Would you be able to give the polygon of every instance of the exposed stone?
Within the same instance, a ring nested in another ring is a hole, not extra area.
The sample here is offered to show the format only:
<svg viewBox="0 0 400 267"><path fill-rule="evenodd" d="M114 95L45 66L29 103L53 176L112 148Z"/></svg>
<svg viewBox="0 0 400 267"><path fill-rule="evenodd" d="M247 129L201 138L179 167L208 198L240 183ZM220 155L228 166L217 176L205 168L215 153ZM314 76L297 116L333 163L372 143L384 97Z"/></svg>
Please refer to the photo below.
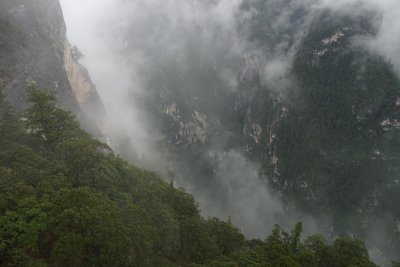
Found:
<svg viewBox="0 0 400 267"><path fill-rule="evenodd" d="M97 92L96 88L91 79L88 70L84 66L80 64L72 46L66 38L65 42L64 57L64 65L68 79L76 100L77 100L83 110L91 115L90 117L95 118L101 118L104 112L104 108L101 101L100 97Z"/></svg>
<svg viewBox="0 0 400 267"><path fill-rule="evenodd" d="M251 124L246 124L244 130L244 135L250 136L254 141L256 144L260 144L261 142L263 130L260 124L254 123L249 123Z"/></svg>
<svg viewBox="0 0 400 267"><path fill-rule="evenodd" d="M344 35L345 37L345 34L341 31L337 32L335 34L328 38L322 40L322 43L325 45L330 45L330 44L338 42Z"/></svg>
<svg viewBox="0 0 400 267"><path fill-rule="evenodd" d="M177 134L177 144L184 143L190 144L192 143L199 142L203 144L205 143L207 136L207 131L208 127L207 116L204 114L194 110L192 117L194 119L186 123L180 121L180 128Z"/></svg>

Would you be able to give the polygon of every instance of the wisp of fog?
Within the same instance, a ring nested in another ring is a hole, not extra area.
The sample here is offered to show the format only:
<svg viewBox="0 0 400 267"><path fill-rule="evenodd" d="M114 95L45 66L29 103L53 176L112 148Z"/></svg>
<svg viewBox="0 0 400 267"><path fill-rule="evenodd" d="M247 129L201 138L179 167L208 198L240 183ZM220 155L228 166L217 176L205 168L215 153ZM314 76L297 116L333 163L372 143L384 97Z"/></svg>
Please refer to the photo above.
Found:
<svg viewBox="0 0 400 267"><path fill-rule="evenodd" d="M260 10L251 9L239 15L238 11L244 0L212 0L204 1L190 0L130 0L61 0L70 41L78 46L85 56L82 62L88 69L106 108L106 116L102 131L113 140L125 139L125 149L131 150L136 164L164 173L170 168L169 156L159 149L159 144L165 137L153 122L141 100L164 93L163 86L167 86L171 79L164 76L185 77L185 81L178 90L202 93L211 85L203 85L201 75L195 70L211 69L221 92L236 92L239 83L237 74L240 70L240 63L246 56L250 66L258 64L258 60L245 53L257 45L246 35L246 22ZM204 215L230 219L249 237L265 238L276 222L287 228L298 220L305 222L307 232L321 231L312 218L294 210L287 212L278 193L274 191L266 180L260 178L258 163L253 162L236 149L225 151L215 143L215 147L209 151L216 163L214 184L225 189L218 194L204 190L178 173L174 177L176 183L195 195ZM373 5L381 12L382 18L376 38L365 42L366 47L388 59L400 70L399 50L400 46L400 2L396 0L334 0L310 0L292 1L268 0L270 8L266 11L271 19L270 30L278 35L285 32L264 54L266 63L262 75L263 83L282 83L275 87L284 89L291 86L287 80L282 81L278 79L290 72L293 56L314 15L324 8L334 9L338 12L349 12L355 4ZM306 14L306 18L300 24L292 25L290 19L300 11Z"/></svg>

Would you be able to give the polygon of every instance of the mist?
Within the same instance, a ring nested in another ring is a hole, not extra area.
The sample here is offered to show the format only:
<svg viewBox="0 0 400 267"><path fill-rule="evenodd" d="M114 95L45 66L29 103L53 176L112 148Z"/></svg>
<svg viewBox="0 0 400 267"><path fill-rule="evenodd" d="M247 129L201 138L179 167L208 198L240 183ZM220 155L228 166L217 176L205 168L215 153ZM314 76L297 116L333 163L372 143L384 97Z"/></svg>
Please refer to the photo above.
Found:
<svg viewBox="0 0 400 267"><path fill-rule="evenodd" d="M395 0L337 1L324 0L280 1L268 1L270 7L267 12L271 22L269 31L275 35L277 41L263 50L247 31L248 21L258 14L259 10L251 9L239 12L243 4L255 1L229 0L190 1L168 0L133 1L111 0L61 0L71 43L78 46L85 56L82 62L88 69L106 108L106 117L103 132L114 142L116 152L127 155L132 162L160 173L195 196L204 215L229 219L249 237L265 238L276 222L290 228L298 220L305 222L306 232L311 233L328 231L316 223L312 217L285 206L279 192L275 191L272 184L259 173L260 163L251 159L237 148L227 150L225 145L230 139L230 130L218 128L223 119L211 116L198 108L204 104L197 101L199 95L210 94L209 105L214 109L221 108L218 102L213 105L213 96L224 96L227 100L231 94L239 91L240 80L259 71L263 84L270 85L279 91L294 86L289 76L294 54L314 17L323 9L328 8L340 12L357 12L361 6L375 6L381 15L381 20L377 21L378 35L362 44L367 48L390 60L396 69L400 72L400 2ZM199 155L214 163L209 168L215 177L212 181L197 182L203 176L188 166L174 167L169 153L165 151L165 143L172 143L178 140L188 140L186 147L196 146L191 142L203 143L208 142L209 146ZM158 120L150 115L155 110L162 110L174 122L186 121L179 136L168 136L157 126ZM193 109L195 116L176 109L176 98L172 91L194 102L183 103ZM211 138L194 126L201 123L204 130L211 129L222 133ZM154 100L158 96L165 105L160 108ZM302 20L295 20L296 14L306 14ZM122 148L116 144L123 140ZM243 60L247 67L242 69Z"/></svg>

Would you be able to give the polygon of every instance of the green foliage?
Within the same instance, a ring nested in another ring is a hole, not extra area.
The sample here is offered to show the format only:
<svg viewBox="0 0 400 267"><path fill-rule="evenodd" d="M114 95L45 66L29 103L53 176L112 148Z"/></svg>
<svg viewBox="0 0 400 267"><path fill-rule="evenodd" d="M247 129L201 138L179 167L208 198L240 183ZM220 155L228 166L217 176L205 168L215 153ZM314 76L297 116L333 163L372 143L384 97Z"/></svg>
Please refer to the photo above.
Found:
<svg viewBox="0 0 400 267"><path fill-rule="evenodd" d="M245 239L243 235L239 231L236 227L234 227L230 224L219 220L215 218L207 220L208 230L210 235L215 241L217 245L220 249L221 255L229 255L234 252L241 249L243 247Z"/></svg>
<svg viewBox="0 0 400 267"><path fill-rule="evenodd" d="M4 147L7 143L18 140L22 135L22 128L19 123L17 117L10 104L6 100L4 95L1 89L2 86L0 81L0 147Z"/></svg>
<svg viewBox="0 0 400 267"><path fill-rule="evenodd" d="M12 264L27 263L32 264L34 261L34 257L39 253L38 244L40 233L46 229L48 218L46 211L49 205L46 201L38 202L34 199L25 199L19 203L17 210L7 210L0 218L0 247L3 252L1 256L7 260L4 261Z"/></svg>
<svg viewBox="0 0 400 267"><path fill-rule="evenodd" d="M132 166L115 156L107 146L93 139L81 129L72 114L55 107L55 98L30 86L27 91L32 104L25 114L25 120L20 120L1 97L0 116L1 137L0 148L0 266L205 266L348 266L343 264L348 262L356 266L371 266L365 246L361 242L348 239L337 240L332 246L328 246L320 239L314 237L301 242L301 223L289 234L277 227L265 242L258 240L247 241L237 228L226 222L213 218L204 221L193 196L174 188L153 173Z"/></svg>
<svg viewBox="0 0 400 267"><path fill-rule="evenodd" d="M328 248L328 252L322 260L323 266L332 267L347 266L372 267L377 266L368 260L368 252L365 246L361 241L347 238L336 239L332 247Z"/></svg>
<svg viewBox="0 0 400 267"><path fill-rule="evenodd" d="M123 221L116 206L102 195L88 188L81 187L76 189L65 189L61 190L54 200L54 207L50 212L50 226L53 230L49 241L54 242L50 250L50 260L59 266L109 266L113 265L122 266L128 266L132 264L134 254L131 245L132 239L128 237L132 234L128 225L124 225Z"/></svg>
<svg viewBox="0 0 400 267"><path fill-rule="evenodd" d="M72 114L64 111L56 107L56 100L54 96L49 94L44 93L36 89L34 84L30 84L27 89L28 99L33 103L27 110L25 114L27 121L27 129L36 140L50 147L63 142L71 138L75 137L79 138L85 135L80 128L78 123Z"/></svg>
<svg viewBox="0 0 400 267"><path fill-rule="evenodd" d="M266 238L265 242L254 240L248 244L247 249L236 250L227 257L220 257L205 264L199 266L230 266L234 267L257 266L280 267L284 266L291 267L297 266L312 267L330 267L353 266L369 266L374 267L375 265L370 260L365 246L361 241L349 238L340 238L336 239L333 245L327 245L321 236L310 236L304 241L301 240L302 225L299 222L290 233L284 231L277 225L270 235Z"/></svg>

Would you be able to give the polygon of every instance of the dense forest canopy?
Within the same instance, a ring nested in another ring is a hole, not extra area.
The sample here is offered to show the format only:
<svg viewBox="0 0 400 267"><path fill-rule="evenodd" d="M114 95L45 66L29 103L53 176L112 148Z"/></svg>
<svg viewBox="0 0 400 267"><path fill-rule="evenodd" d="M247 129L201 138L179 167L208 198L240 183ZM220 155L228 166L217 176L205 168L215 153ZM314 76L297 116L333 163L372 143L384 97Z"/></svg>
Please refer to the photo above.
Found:
<svg viewBox="0 0 400 267"><path fill-rule="evenodd" d="M116 156L108 146L95 140L80 128L73 115L56 107L54 96L36 89L34 85L29 85L27 91L31 104L24 114L16 114L5 99L4 94L0 94L0 265L5 266L308 266L375 266L369 259L368 252L362 241L348 237L338 238L331 244L327 244L321 236L301 237L302 226L299 222L291 232L284 231L279 226L264 240L246 240L239 230L230 223L213 218L205 219L200 216L198 207L192 196L164 181L153 173L130 165Z"/></svg>

